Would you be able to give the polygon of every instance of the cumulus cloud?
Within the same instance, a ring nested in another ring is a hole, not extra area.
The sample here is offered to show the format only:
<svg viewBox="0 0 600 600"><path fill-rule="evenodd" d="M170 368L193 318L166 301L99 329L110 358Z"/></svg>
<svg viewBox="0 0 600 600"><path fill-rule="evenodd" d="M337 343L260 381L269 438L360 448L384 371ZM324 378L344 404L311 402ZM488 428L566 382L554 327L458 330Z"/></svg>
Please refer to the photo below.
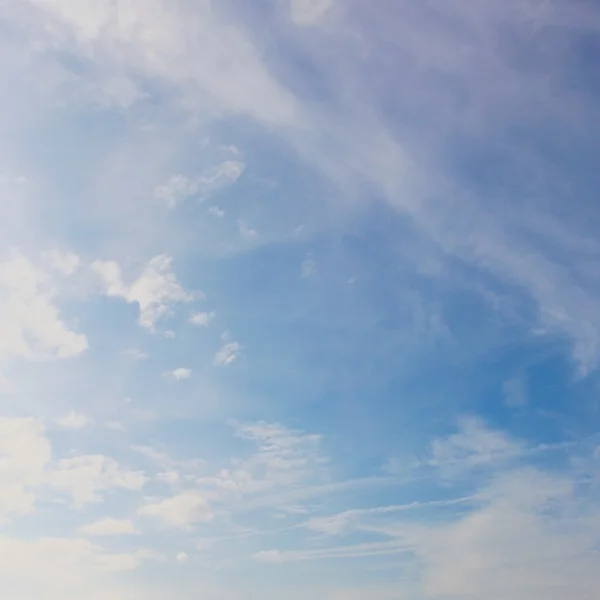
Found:
<svg viewBox="0 0 600 600"><path fill-rule="evenodd" d="M188 491L162 500L152 501L141 507L138 511L138 515L143 516L156 518L162 521L166 526L177 528L187 528L193 524L210 522L213 518L213 514L209 504L206 499L200 492Z"/></svg>
<svg viewBox="0 0 600 600"><path fill-rule="evenodd" d="M92 264L92 268L103 280L105 292L108 296L121 298L127 302L138 304L140 313L139 322L142 327L153 330L158 320L170 315L175 304L192 301L193 296L184 290L178 282L171 268L172 259L166 255L160 255L152 258L140 276L128 285L124 283L120 267L116 262L108 261L96 261Z"/></svg>
<svg viewBox="0 0 600 600"><path fill-rule="evenodd" d="M89 347L85 336L72 330L63 320L56 302L57 293L51 279L24 256L14 250L8 257L0 263L0 321L0 357L17 356L33 360L74 357L85 351Z"/></svg>

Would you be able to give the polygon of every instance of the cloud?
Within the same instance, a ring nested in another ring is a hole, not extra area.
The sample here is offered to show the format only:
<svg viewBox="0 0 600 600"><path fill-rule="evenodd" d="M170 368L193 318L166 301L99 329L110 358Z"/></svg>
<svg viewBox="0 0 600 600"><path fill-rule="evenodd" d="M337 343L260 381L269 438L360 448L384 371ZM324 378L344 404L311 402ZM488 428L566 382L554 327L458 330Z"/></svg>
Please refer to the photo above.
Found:
<svg viewBox="0 0 600 600"><path fill-rule="evenodd" d="M109 517L104 518L81 527L79 530L83 535L100 536L114 536L132 534L136 534L137 531L133 522L127 519L117 519Z"/></svg>
<svg viewBox="0 0 600 600"><path fill-rule="evenodd" d="M189 379L191 377L192 373L191 369L185 368L177 368L173 370L163 373L163 376L171 379L175 381L181 381Z"/></svg>
<svg viewBox="0 0 600 600"><path fill-rule="evenodd" d="M124 469L113 459L102 455L85 455L59 460L55 469L46 476L47 483L55 489L71 495L75 508L82 508L86 503L102 502L102 493L118 489L132 491L140 490L147 483L147 478L143 472Z"/></svg>
<svg viewBox="0 0 600 600"><path fill-rule="evenodd" d="M181 564L185 564L188 560L189 557L188 557L187 553L183 552L179 552L176 556L176 560Z"/></svg>
<svg viewBox="0 0 600 600"><path fill-rule="evenodd" d="M242 220L238 220L238 229L241 235L246 238L253 238L257 236L258 232L254 229L250 227Z"/></svg>
<svg viewBox="0 0 600 600"><path fill-rule="evenodd" d="M165 203L168 209L172 209L188 198L196 196L201 201L227 186L235 183L246 167L242 162L229 160L209 170L202 176L192 179L179 174L171 177L168 182L156 187L154 191L154 196Z"/></svg>
<svg viewBox="0 0 600 600"><path fill-rule="evenodd" d="M597 516L582 513L571 481L532 468L503 475L481 494L481 504L474 510L447 524L427 526L407 527L404 533L399 528L399 534L405 538L424 565L423 586L425 593L433 597L457 597L474 600L483 596L492 600L514 600L562 599L567 589L570 598L581 600L591 597L600 580L594 565L598 557L595 547L600 531Z"/></svg>
<svg viewBox="0 0 600 600"><path fill-rule="evenodd" d="M116 586L113 578L120 574L133 572L149 558L145 552L126 552L118 553L110 552L84 539L64 537L41 537L33 540L11 538L7 536L0 536L0 571L3 581L4 591L12 598L24 599L34 597L40 598L73 600L84 597L93 600L105 600L110 597L119 600L133 600L122 586Z"/></svg>
<svg viewBox="0 0 600 600"><path fill-rule="evenodd" d="M242 347L238 342L234 341L229 342L225 341L222 346L215 355L213 362L214 365L218 367L223 367L231 365L237 360L241 353Z"/></svg>
<svg viewBox="0 0 600 600"><path fill-rule="evenodd" d="M82 262L79 256L70 252L62 252L57 249L54 249L43 252L43 259L51 268L62 275L67 277L72 275L82 266Z"/></svg>
<svg viewBox="0 0 600 600"><path fill-rule="evenodd" d="M166 499L151 502L141 507L138 511L138 515L160 519L165 525L176 528L187 528L193 524L210 522L213 518L213 513L206 499L200 492L188 491L179 494Z"/></svg>
<svg viewBox="0 0 600 600"><path fill-rule="evenodd" d="M317 264L312 255L308 255L302 263L301 266L301 274L303 278L308 278L315 274L317 270Z"/></svg>
<svg viewBox="0 0 600 600"><path fill-rule="evenodd" d="M8 257L0 263L0 358L4 357L17 356L32 360L67 358L79 355L89 347L85 336L70 329L64 322L55 301L57 295L51 280L48 276L17 251L12 251Z"/></svg>
<svg viewBox="0 0 600 600"><path fill-rule="evenodd" d="M313 25L319 22L334 5L335 0L289 0L290 12L291 17L295 24L302 26Z"/></svg>
<svg viewBox="0 0 600 600"><path fill-rule="evenodd" d="M195 313L190 317L189 321L192 325L207 327L216 317L216 312L198 312L200 313Z"/></svg>
<svg viewBox="0 0 600 600"><path fill-rule="evenodd" d="M124 351L123 350L123 355L134 360L140 361L144 360L149 357L146 353L138 349L132 348L133 349L128 349Z"/></svg>
<svg viewBox="0 0 600 600"><path fill-rule="evenodd" d="M523 443L513 439L503 432L489 429L482 420L475 417L464 417L459 424L459 431L444 438L435 439L431 445L431 455L430 464L441 469L445 469L447 473L454 473L460 470L486 466L506 462L524 455L525 447Z"/></svg>
<svg viewBox="0 0 600 600"><path fill-rule="evenodd" d="M277 564L284 562L284 555L280 552L276 550L272 550L268 551L261 551L253 555L252 558L258 562Z"/></svg>
<svg viewBox="0 0 600 600"><path fill-rule="evenodd" d="M208 209L208 213L213 216L221 218L225 215L225 211L215 205L216 206L212 206Z"/></svg>
<svg viewBox="0 0 600 600"><path fill-rule="evenodd" d="M90 423L90 419L86 415L79 413L75 411L71 411L70 413L61 418L56 421L56 423L60 428L67 429L80 429L86 427Z"/></svg>
<svg viewBox="0 0 600 600"><path fill-rule="evenodd" d="M279 494L305 488L311 482L320 478L323 474L322 470L327 461L320 452L320 436L298 431L291 430L278 423L257 422L259 423L233 423L235 437L254 443L256 449L248 456L236 459L230 468L221 469L216 476L199 478L197 483L217 491L224 498L239 496L255 496L253 503L279 505L285 504Z"/></svg>
<svg viewBox="0 0 600 600"><path fill-rule="evenodd" d="M108 296L121 298L129 303L137 303L140 311L139 323L142 327L153 330L158 320L170 315L176 303L189 302L194 298L182 288L171 269L172 259L166 255L160 255L152 258L140 276L129 285L124 284L119 265L111 261L95 261L92 265L93 270L102 278L105 286L105 292Z"/></svg>
<svg viewBox="0 0 600 600"><path fill-rule="evenodd" d="M43 481L44 473L51 460L51 446L44 433L44 427L40 422L32 418L18 419L0 418L0 521L16 516L27 514L33 512L35 508L36 498L35 492Z"/></svg>

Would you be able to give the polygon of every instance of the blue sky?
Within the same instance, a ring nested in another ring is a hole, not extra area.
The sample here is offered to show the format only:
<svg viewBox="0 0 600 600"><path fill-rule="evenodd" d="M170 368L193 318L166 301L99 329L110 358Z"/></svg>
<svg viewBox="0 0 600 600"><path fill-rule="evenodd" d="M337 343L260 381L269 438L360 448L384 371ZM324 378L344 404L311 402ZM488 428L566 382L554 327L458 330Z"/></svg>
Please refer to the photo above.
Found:
<svg viewBox="0 0 600 600"><path fill-rule="evenodd" d="M503 2L310 0L26 0L0 5L0 408L0 578L10 600L301 599L338 600L588 600L598 588L600 436L600 311L598 175L600 10L590 2L507 0Z"/></svg>

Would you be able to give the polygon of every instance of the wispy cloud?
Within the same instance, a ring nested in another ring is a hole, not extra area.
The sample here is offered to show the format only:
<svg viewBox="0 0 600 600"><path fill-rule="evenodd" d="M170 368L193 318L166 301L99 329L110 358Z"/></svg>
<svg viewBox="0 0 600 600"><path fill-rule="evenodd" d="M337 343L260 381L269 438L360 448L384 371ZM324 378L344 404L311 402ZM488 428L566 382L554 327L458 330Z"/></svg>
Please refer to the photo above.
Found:
<svg viewBox="0 0 600 600"><path fill-rule="evenodd" d="M239 357L243 348L240 343L236 341L230 341L224 340L223 344L215 355L213 365L219 367L225 367L234 363Z"/></svg>

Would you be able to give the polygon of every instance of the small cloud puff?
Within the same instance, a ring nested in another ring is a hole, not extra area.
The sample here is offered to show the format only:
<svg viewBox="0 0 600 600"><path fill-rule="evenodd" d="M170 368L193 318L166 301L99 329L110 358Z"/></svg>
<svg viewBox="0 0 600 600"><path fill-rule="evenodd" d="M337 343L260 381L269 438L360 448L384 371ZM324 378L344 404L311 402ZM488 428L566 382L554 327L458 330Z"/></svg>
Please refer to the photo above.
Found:
<svg viewBox="0 0 600 600"><path fill-rule="evenodd" d="M191 369L187 368L177 368L173 370L163 373L164 377L171 379L175 381L181 381L189 379L191 377L192 373Z"/></svg>
<svg viewBox="0 0 600 600"><path fill-rule="evenodd" d="M198 312L200 313L195 313L190 317L189 322L194 325L199 326L207 326L214 320L216 316L216 312Z"/></svg>
<svg viewBox="0 0 600 600"><path fill-rule="evenodd" d="M76 411L71 411L70 413L61 418L57 419L56 424L59 427L65 429L79 429L83 428L89 424L90 422L89 418L85 415L81 413L77 413Z"/></svg>
<svg viewBox="0 0 600 600"><path fill-rule="evenodd" d="M141 507L138 511L138 515L157 518L161 520L168 526L176 528L187 528L194 523L211 521L213 517L212 511L204 496L196 492L188 491L165 499L151 502Z"/></svg>

